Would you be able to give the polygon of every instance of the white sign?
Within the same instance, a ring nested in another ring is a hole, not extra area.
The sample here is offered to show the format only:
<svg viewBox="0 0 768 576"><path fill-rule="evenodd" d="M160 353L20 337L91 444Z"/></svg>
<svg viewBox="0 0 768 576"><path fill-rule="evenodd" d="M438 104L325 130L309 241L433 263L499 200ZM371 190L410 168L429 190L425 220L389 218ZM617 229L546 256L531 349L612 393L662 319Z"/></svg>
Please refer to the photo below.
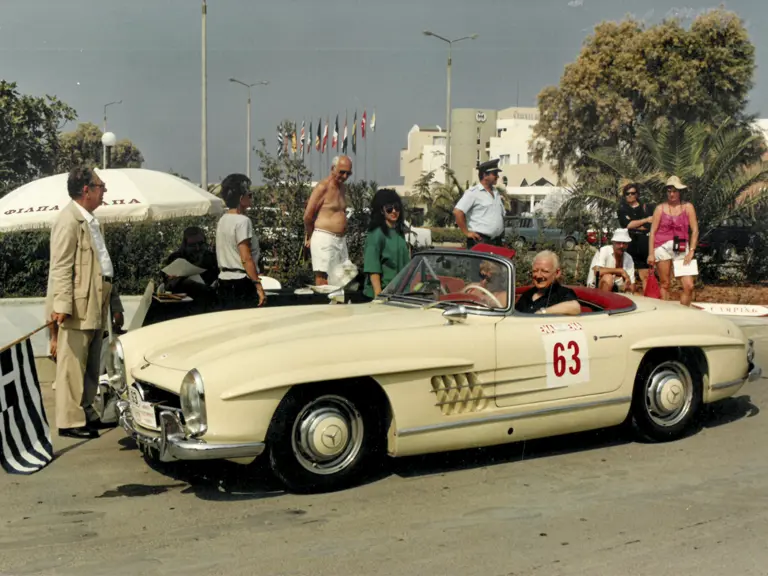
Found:
<svg viewBox="0 0 768 576"><path fill-rule="evenodd" d="M760 305L732 304L695 303L694 303L693 306L701 309L712 314L730 316L738 316L757 317L768 316L768 307Z"/></svg>
<svg viewBox="0 0 768 576"><path fill-rule="evenodd" d="M588 382L590 378L589 353L587 338L580 323L573 322L565 324L544 325L539 327L542 334L542 342L545 350L547 370L547 388L553 388L567 386Z"/></svg>
<svg viewBox="0 0 768 576"><path fill-rule="evenodd" d="M476 121L479 122L483 123L485 122L487 118L485 113L483 112L478 111L476 114Z"/></svg>

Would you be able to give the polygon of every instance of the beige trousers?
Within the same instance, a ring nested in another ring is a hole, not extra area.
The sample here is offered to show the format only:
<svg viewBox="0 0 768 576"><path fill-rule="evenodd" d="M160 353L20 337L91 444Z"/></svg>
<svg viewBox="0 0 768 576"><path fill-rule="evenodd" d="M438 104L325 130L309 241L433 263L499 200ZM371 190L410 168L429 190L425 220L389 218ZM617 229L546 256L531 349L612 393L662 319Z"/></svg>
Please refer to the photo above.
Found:
<svg viewBox="0 0 768 576"><path fill-rule="evenodd" d="M58 428L72 428L85 426L87 419L86 409L89 409L94 400L98 390L102 341L102 330L80 330L60 328L58 335L58 344L55 388L56 406L56 422Z"/></svg>

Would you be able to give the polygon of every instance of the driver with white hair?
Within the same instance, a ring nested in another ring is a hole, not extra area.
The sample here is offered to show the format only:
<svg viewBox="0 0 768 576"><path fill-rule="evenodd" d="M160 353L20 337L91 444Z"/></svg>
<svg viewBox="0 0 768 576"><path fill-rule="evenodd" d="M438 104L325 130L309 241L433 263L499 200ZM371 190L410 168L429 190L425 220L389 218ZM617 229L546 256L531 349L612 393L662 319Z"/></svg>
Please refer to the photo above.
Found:
<svg viewBox="0 0 768 576"><path fill-rule="evenodd" d="M578 315L582 310L574 291L560 284L561 272L558 255L551 251L545 250L537 254L534 259L532 272L533 288L522 295L515 306L516 312L532 314L547 314Z"/></svg>

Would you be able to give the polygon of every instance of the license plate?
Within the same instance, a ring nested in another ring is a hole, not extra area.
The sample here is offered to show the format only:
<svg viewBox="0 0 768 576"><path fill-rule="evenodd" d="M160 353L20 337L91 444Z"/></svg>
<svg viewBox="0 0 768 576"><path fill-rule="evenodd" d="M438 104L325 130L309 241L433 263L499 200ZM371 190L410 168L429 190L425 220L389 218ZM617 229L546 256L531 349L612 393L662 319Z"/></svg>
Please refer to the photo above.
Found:
<svg viewBox="0 0 768 576"><path fill-rule="evenodd" d="M139 392L132 386L129 390L129 398L131 413L135 422L143 427L155 430L159 430L154 408L150 403L142 401Z"/></svg>

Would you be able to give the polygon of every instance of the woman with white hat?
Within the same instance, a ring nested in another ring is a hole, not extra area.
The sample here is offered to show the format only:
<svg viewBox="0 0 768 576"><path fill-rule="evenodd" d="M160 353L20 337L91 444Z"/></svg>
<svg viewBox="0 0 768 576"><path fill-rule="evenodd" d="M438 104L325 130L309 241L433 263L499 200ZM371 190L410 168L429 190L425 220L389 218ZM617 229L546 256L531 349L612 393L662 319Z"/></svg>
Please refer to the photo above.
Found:
<svg viewBox="0 0 768 576"><path fill-rule="evenodd" d="M616 229L611 239L611 245L603 246L595 255L591 263L587 281L587 285L591 287L598 287L602 290L612 292L635 292L635 271L634 260L628 252L628 247L632 241L627 229Z"/></svg>
<svg viewBox="0 0 768 576"><path fill-rule="evenodd" d="M683 266L688 266L693 260L698 241L699 231L696 212L691 202L684 202L681 197L682 191L687 189L678 176L671 176L666 183L667 201L656 207L649 235L649 265L658 267L660 286L662 299L668 300L674 260L682 260ZM689 307L693 298L694 280L692 275L682 275L678 277L684 290L679 302Z"/></svg>

